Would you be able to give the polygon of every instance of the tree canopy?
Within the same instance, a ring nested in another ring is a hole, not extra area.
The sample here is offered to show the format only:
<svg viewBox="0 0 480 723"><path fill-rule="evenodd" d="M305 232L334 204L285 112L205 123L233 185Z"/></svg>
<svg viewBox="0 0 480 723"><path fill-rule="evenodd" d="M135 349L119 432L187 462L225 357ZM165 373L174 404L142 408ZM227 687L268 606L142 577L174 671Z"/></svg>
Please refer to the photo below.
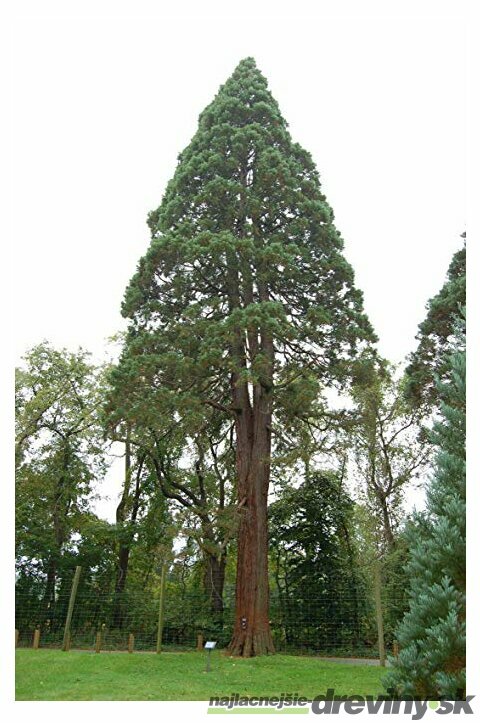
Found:
<svg viewBox="0 0 480 723"><path fill-rule="evenodd" d="M415 403L439 404L439 397L436 376L444 380L449 377L450 369L449 354L454 348L455 326L461 318L460 311L466 305L466 245L454 254L449 267L446 280L440 291L428 302L426 318L420 323L417 337L418 347L409 357L409 363L406 370L408 382L406 390L408 398Z"/></svg>
<svg viewBox="0 0 480 723"><path fill-rule="evenodd" d="M103 372L91 364L87 353L81 350L75 353L55 349L45 342L31 349L25 356L24 365L16 370L16 402L17 520L17 559L22 571L24 558L36 560L35 565L48 577L44 604L49 605L54 598L57 575L72 548L74 536L92 522L88 507L94 484L105 472L105 449L100 414L105 392ZM67 567L72 563L68 558Z"/></svg>
<svg viewBox="0 0 480 723"><path fill-rule="evenodd" d="M267 533L266 510L270 472L271 438L277 416L308 419L322 384L346 383L351 360L376 338L363 311L361 292L355 287L352 269L342 254L343 242L333 223L333 213L321 190L318 174L311 156L292 140L278 107L253 59L245 58L199 117L198 130L188 147L180 154L178 165L160 206L148 216L152 241L126 291L122 313L131 320L125 350L112 381L124 394L117 417L152 429L173 422L182 425L185 434L195 434L216 415L235 427L237 495L241 507L237 572L237 620L231 651L246 655L273 650L268 629Z"/></svg>

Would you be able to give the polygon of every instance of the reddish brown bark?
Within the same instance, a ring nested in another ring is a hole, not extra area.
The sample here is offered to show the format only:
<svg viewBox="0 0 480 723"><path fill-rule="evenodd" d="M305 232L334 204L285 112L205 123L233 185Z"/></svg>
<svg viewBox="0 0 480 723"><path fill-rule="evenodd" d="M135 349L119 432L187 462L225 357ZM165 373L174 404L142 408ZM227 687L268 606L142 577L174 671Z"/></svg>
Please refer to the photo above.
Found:
<svg viewBox="0 0 480 723"><path fill-rule="evenodd" d="M270 435L270 401L267 394L261 392L249 416L249 424L240 418L237 425L237 468L240 499L245 501L241 508L241 514L238 538L235 623L232 640L229 647L230 654L247 657L275 652L269 622L268 548L267 503L269 479Z"/></svg>
<svg viewBox="0 0 480 723"><path fill-rule="evenodd" d="M269 335L261 331L249 331L249 350L251 359L260 351L268 363L260 380L251 386L252 400L247 386L239 374L232 374L232 393L236 417L235 421L236 435L236 466L240 517L237 560L235 621L233 635L229 648L230 654L247 657L275 652L269 622L268 547L267 507L270 472L272 403L271 397L273 373L273 344ZM239 331L232 351L240 366L246 366L244 335ZM266 297L266 292L259 284L259 298Z"/></svg>
<svg viewBox="0 0 480 723"><path fill-rule="evenodd" d="M267 507L270 472L272 405L274 351L272 335L264 328L253 325L246 329L236 328L230 352L235 367L231 377L232 402L235 413L236 448L236 472L240 517L237 559L235 619L233 634L229 649L230 654L247 657L275 652L269 622L268 546ZM269 302L269 293L265 281L266 271L261 262L257 265L232 253L227 253L227 286L230 312L257 303ZM249 385L244 374L247 369L254 367L259 357L262 361L257 380ZM239 236L244 233L246 218L244 195L241 200L238 227ZM263 244L257 221L253 217L251 231L259 246ZM242 174L245 189L249 185L248 174L253 170L246 159Z"/></svg>

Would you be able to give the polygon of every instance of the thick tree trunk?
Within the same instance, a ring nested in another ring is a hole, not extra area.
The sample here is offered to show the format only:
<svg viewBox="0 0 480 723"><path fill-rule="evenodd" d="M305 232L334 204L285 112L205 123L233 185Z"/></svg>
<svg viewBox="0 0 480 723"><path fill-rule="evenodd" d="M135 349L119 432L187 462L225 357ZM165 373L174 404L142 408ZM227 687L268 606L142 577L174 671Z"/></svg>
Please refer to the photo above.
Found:
<svg viewBox="0 0 480 723"><path fill-rule="evenodd" d="M267 567L266 505L255 503L253 499L258 499L258 492L254 489L251 497L247 504L248 508L240 524L237 572L235 627L229 649L230 654L247 657L275 652L269 624L269 593Z"/></svg>
<svg viewBox="0 0 480 723"><path fill-rule="evenodd" d="M270 470L274 347L271 332L251 324L247 329L237 327L231 348L234 370L231 379L232 402L235 411L237 491L240 511L236 580L236 601L234 631L229 648L230 654L247 657L275 652L269 624L268 540L267 505ZM255 302L253 276L250 264L242 264L243 302L240 294L238 257L229 255L227 277L230 310L233 314L244 302L247 307ZM265 270L260 262L255 279L259 303L269 303L269 294L264 279ZM245 376L249 362L253 367L261 357L256 383L247 382ZM260 247L263 241L253 218L252 231ZM246 220L242 217L238 228L240 235ZM246 166L244 172L244 184L248 186Z"/></svg>
<svg viewBox="0 0 480 723"><path fill-rule="evenodd" d="M232 640L229 647L230 654L247 657L275 652L270 629L269 616L268 545L267 504L270 469L269 463L271 448L271 403L268 392L257 388L254 393L254 401L252 413L247 421L241 414L237 421L237 471L240 504L242 502L238 539L235 622Z"/></svg>
<svg viewBox="0 0 480 723"><path fill-rule="evenodd" d="M205 563L206 565L204 579L204 586L207 597L210 602L211 611L217 621L221 621L223 614L224 607L223 594L225 578L226 558L222 553L219 559L216 555L207 553Z"/></svg>

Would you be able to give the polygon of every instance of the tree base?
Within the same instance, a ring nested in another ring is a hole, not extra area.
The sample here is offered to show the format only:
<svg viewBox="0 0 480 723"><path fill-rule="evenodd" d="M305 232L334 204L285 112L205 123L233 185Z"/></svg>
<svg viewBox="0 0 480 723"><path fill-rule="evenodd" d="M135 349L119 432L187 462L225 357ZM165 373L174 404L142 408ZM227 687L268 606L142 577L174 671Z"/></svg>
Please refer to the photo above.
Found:
<svg viewBox="0 0 480 723"><path fill-rule="evenodd" d="M270 630L254 633L249 633L245 631L235 634L229 646L228 650L229 656L242 657L251 657L271 654L275 654L275 650Z"/></svg>

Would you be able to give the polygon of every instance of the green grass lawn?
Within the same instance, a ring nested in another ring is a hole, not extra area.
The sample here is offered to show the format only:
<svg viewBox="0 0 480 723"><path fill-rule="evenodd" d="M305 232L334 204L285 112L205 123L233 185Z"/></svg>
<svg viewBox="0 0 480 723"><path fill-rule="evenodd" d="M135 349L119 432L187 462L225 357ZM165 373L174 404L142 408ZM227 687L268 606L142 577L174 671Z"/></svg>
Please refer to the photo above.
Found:
<svg viewBox="0 0 480 723"><path fill-rule="evenodd" d="M212 696L228 696L233 693L255 696L275 696L281 693L294 693L311 698L332 688L340 695L377 695L381 690L381 679L385 671L378 667L321 661L317 658L280 655L248 659L229 658L220 652L213 651L211 672L205 673L205 654L196 652L151 654L100 653L73 651L18 649L16 653L16 700L207 700Z"/></svg>

